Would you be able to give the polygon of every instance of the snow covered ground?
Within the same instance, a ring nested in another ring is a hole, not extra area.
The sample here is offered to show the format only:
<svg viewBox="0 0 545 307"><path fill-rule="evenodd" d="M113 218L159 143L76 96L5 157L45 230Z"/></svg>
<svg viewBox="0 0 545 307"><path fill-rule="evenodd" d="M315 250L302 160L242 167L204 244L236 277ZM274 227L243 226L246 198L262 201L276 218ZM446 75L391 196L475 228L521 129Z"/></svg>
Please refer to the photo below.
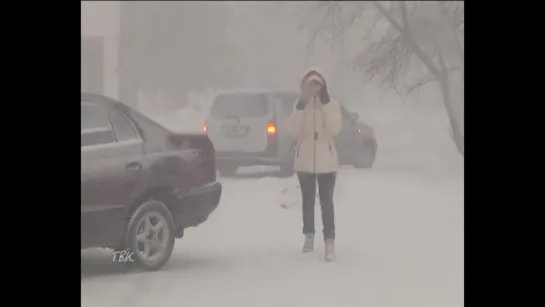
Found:
<svg viewBox="0 0 545 307"><path fill-rule="evenodd" d="M188 230L184 238L176 241L175 249L168 264L160 272L126 272L117 264L112 264L111 252L100 250L82 251L82 307L150 307L171 307L188 306L211 307L231 306L254 307L282 306L313 307L329 306L353 307L463 307L463 227L463 160L458 157L446 164L450 166L433 172L391 167L387 161L378 159L374 168L369 170L340 169L335 197L337 238L337 263L323 262L323 242L317 239L316 251L311 254L302 254L301 208L281 209L279 205L280 192L284 187L296 185L296 178L278 178L254 169L247 170L236 178L222 179L224 191L220 206L203 225ZM317 232L321 229L320 211L316 210Z"/></svg>

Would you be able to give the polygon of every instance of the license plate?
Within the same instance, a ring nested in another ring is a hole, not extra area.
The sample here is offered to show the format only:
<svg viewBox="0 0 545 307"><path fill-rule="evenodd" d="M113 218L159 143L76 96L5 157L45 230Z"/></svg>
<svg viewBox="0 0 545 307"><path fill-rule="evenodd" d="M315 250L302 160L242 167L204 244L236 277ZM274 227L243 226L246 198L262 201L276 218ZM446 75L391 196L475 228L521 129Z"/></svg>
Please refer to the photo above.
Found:
<svg viewBox="0 0 545 307"><path fill-rule="evenodd" d="M222 134L229 136L243 136L247 134L249 129L249 127L241 125L224 125L221 130L222 130Z"/></svg>

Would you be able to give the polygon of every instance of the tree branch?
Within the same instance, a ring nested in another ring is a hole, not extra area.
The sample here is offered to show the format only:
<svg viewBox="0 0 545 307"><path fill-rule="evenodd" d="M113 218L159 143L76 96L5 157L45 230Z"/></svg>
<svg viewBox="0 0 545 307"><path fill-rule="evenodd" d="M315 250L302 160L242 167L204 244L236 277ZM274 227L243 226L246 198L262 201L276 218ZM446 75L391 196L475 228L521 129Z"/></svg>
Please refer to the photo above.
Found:
<svg viewBox="0 0 545 307"><path fill-rule="evenodd" d="M431 74L421 79L415 84L412 86L411 86L405 91L404 95L407 96L413 92L415 90L427 84L438 80Z"/></svg>
<svg viewBox="0 0 545 307"><path fill-rule="evenodd" d="M439 76L437 76L440 81L443 82L448 82L449 73L443 56L443 52L441 50L437 50L438 60L440 71L441 72Z"/></svg>
<svg viewBox="0 0 545 307"><path fill-rule="evenodd" d="M404 1L400 1L399 3L402 19L404 28L407 33L410 33L408 17L406 5L405 5Z"/></svg>
<svg viewBox="0 0 545 307"><path fill-rule="evenodd" d="M430 74L429 74L417 81L413 86L409 86L405 93L406 97L408 95L415 90L427 84L438 80L434 75ZM460 67L454 67L446 69L446 74L450 75L450 74L454 72L464 70Z"/></svg>
<svg viewBox="0 0 545 307"><path fill-rule="evenodd" d="M335 5L337 5L335 2L329 1L326 2L318 1L318 9L321 10L326 7L326 11L320 21L316 29L312 35L306 47L307 47L306 62L309 60L313 52L315 44L320 32L324 31L323 27L325 23L328 18L332 18L332 16L335 10Z"/></svg>
<svg viewBox="0 0 545 307"><path fill-rule="evenodd" d="M457 21L453 19L447 8L447 3L443 2L439 2L438 4L440 8L442 15L446 18L449 30L450 30L455 46L455 51L459 56L462 62L463 62L464 58L464 49L462 43L459 38L457 33L458 27L462 26L463 24L463 18L458 25L456 22Z"/></svg>
<svg viewBox="0 0 545 307"><path fill-rule="evenodd" d="M375 5L380 12L389 20L393 27L397 29L400 33L406 40L411 47L413 51L423 63L430 71L430 72L440 78L441 73L439 69L433 64L429 58L423 51L417 43L411 33L406 31L379 2L374 2ZM405 6L404 10L406 11L405 2L399 2L400 8Z"/></svg>
<svg viewBox="0 0 545 307"><path fill-rule="evenodd" d="M398 30L401 34L405 36L409 34L405 31L405 30L381 4L375 1L374 4L379 11L384 17L388 19L388 20L396 30Z"/></svg>

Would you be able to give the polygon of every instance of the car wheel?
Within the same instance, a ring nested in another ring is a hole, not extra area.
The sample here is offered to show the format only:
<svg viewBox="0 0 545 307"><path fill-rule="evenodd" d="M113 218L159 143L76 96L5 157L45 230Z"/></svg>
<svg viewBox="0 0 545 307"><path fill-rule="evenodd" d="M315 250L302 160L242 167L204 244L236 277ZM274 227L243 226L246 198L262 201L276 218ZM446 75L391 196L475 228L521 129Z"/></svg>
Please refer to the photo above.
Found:
<svg viewBox="0 0 545 307"><path fill-rule="evenodd" d="M358 156L355 158L354 167L359 168L371 168L374 162L375 158L375 150L373 144L364 144L364 145Z"/></svg>
<svg viewBox="0 0 545 307"><path fill-rule="evenodd" d="M173 250L175 239L175 229L173 219L167 207L163 202L155 200L148 200L138 207L131 217L126 234L125 245L132 254L129 260L142 268L149 270L159 270L169 259Z"/></svg>
<svg viewBox="0 0 545 307"><path fill-rule="evenodd" d="M236 173L238 169L238 167L237 165L229 164L225 164L221 165L218 165L217 168L221 176L225 176L227 177L234 176Z"/></svg>

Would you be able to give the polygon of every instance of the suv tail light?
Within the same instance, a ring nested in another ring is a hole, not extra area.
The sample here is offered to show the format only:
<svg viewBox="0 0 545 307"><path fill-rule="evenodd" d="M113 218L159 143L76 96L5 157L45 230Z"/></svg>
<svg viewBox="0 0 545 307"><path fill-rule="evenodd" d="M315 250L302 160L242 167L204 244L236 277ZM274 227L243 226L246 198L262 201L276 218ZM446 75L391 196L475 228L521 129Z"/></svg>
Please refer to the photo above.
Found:
<svg viewBox="0 0 545 307"><path fill-rule="evenodd" d="M266 127L267 145L265 149L265 153L272 155L276 155L277 152L278 140L277 128L275 119L274 118L268 122Z"/></svg>
<svg viewBox="0 0 545 307"><path fill-rule="evenodd" d="M267 124L267 135L271 136L276 134L276 126L274 122L272 121Z"/></svg>
<svg viewBox="0 0 545 307"><path fill-rule="evenodd" d="M207 124L205 120L203 127L203 131L206 135L207 131Z"/></svg>

